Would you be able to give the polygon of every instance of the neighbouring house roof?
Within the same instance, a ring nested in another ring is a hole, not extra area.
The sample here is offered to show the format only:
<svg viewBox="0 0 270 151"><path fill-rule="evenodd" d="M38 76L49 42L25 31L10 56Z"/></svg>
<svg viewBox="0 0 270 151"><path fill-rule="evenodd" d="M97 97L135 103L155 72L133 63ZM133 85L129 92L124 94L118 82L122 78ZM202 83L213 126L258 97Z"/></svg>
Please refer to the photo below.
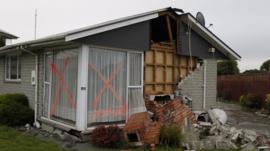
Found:
<svg viewBox="0 0 270 151"><path fill-rule="evenodd" d="M17 39L18 37L5 31L0 29L0 37L4 37L10 39Z"/></svg>
<svg viewBox="0 0 270 151"><path fill-rule="evenodd" d="M86 27L58 34L46 37L39 39L15 44L2 47L0 51L3 51L26 45L28 46L31 45L43 44L47 44L53 41L61 41L70 42L74 40L97 34L111 30L119 28L138 23L154 19L159 17L161 12L169 11L179 16L187 16L185 21L192 24L191 28L215 47L231 59L237 60L242 57L234 51L234 50L224 43L224 42L208 29L205 26L201 25L193 15L189 13L185 13L180 9L173 8L169 7L169 8L160 9L144 13L139 14L118 19L91 26Z"/></svg>

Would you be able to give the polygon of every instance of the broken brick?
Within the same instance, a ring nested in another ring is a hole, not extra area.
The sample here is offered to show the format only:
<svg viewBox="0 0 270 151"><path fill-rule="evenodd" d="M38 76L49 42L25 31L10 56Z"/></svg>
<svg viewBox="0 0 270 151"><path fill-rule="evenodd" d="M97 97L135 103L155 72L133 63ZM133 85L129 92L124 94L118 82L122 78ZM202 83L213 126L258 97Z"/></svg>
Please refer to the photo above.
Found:
<svg viewBox="0 0 270 151"><path fill-rule="evenodd" d="M183 103L180 99L176 98L176 99L169 101L165 104L158 104L157 102L146 99L145 103L147 110L153 113L154 113L153 120L153 122L150 118L148 113L146 112L138 113L131 115L126 124L124 128L124 131L126 136L130 133L136 133L139 137L139 141L146 144L158 144L159 138L160 129L163 124L175 124L181 127L184 125L186 119L188 119L191 123L195 123L196 119L193 113L190 108Z"/></svg>

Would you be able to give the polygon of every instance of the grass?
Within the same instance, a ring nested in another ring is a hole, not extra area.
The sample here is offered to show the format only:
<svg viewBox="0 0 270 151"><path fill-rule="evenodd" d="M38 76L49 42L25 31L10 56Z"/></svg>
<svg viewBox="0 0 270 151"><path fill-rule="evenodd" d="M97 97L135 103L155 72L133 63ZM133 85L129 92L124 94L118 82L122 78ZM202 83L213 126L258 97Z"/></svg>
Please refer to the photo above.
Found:
<svg viewBox="0 0 270 151"><path fill-rule="evenodd" d="M239 149L224 149L226 150L222 149L214 149L210 150L199 150L202 151L242 151Z"/></svg>
<svg viewBox="0 0 270 151"><path fill-rule="evenodd" d="M58 144L57 144L52 140L42 140L36 137L20 132L19 132L14 129L4 126L0 126L0 150L3 151L67 151L67 150L60 148ZM92 147L91 148L82 151L119 151L122 149L109 149ZM181 149L169 148L164 148L166 147L162 148L157 148L157 151L182 151ZM134 151L143 151L143 149L139 148L135 149L135 148L131 150Z"/></svg>
<svg viewBox="0 0 270 151"><path fill-rule="evenodd" d="M56 143L51 140L52 141L47 141L39 139L35 137L19 132L11 128L6 127L4 126L0 126L0 150L3 151L65 151L65 150L60 148Z"/></svg>
<svg viewBox="0 0 270 151"><path fill-rule="evenodd" d="M4 126L0 126L0 150L3 151L69 151L62 148L52 140L42 140L36 137L20 132L19 132L14 129ZM82 151L119 151L122 149L108 149L92 147L91 148ZM158 147L156 151L182 151L182 149L171 148L163 147ZM132 149L132 151L142 151L145 149L139 148L135 149ZM211 150L201 150L204 151L213 151ZM226 151L224 150L219 150L222 151ZM239 151L237 150L232 150L235 151ZM77 150L72 150L75 151Z"/></svg>

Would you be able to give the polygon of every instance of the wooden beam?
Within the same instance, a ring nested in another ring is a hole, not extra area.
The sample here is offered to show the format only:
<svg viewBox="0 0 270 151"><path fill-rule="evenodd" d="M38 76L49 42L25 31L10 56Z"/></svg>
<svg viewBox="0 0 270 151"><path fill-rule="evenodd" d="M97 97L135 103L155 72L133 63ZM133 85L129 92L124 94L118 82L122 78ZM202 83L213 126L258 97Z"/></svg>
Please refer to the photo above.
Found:
<svg viewBox="0 0 270 151"><path fill-rule="evenodd" d="M173 39L171 25L170 20L168 16L166 16L167 27L168 31L168 35L171 43L173 43Z"/></svg>
<svg viewBox="0 0 270 151"><path fill-rule="evenodd" d="M159 16L168 16L173 19L176 20L177 20L177 16L176 16L173 14L169 12L161 12L160 11Z"/></svg>
<svg viewBox="0 0 270 151"><path fill-rule="evenodd" d="M163 75L164 73L163 79L165 83L167 82L167 51L165 51L164 54L163 58L164 56L163 61L164 59L164 68ZM166 84L164 86L164 92L166 89Z"/></svg>
<svg viewBox="0 0 270 151"><path fill-rule="evenodd" d="M153 81L156 83L156 67L157 69L156 60L156 49L153 49L153 65L154 63L153 72ZM156 91L156 88L157 86L155 83L154 87L154 91Z"/></svg>

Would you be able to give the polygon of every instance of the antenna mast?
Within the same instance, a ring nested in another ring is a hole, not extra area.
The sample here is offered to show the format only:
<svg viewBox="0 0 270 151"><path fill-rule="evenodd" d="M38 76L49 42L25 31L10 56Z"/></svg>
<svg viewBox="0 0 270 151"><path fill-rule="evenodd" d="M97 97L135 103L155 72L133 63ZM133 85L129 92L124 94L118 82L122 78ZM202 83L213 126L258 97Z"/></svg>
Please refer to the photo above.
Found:
<svg viewBox="0 0 270 151"><path fill-rule="evenodd" d="M37 33L37 9L35 9L35 25L34 29L35 27L34 32L34 39L36 39Z"/></svg>

